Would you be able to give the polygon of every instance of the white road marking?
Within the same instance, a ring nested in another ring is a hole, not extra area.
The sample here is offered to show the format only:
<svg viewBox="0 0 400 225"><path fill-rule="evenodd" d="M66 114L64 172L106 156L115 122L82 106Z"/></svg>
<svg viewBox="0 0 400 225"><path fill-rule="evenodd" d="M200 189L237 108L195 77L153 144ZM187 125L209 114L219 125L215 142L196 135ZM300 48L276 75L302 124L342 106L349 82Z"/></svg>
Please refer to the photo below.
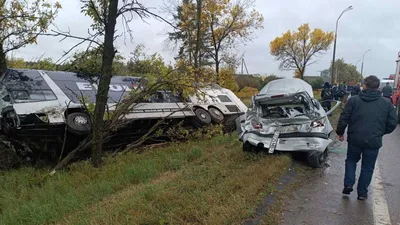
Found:
<svg viewBox="0 0 400 225"><path fill-rule="evenodd" d="M388 205L386 201L386 197L383 186L382 185L382 179L380 174L379 167L378 163L376 163L374 174L374 178L372 182L373 192L373 207L374 225L392 225L389 212Z"/></svg>

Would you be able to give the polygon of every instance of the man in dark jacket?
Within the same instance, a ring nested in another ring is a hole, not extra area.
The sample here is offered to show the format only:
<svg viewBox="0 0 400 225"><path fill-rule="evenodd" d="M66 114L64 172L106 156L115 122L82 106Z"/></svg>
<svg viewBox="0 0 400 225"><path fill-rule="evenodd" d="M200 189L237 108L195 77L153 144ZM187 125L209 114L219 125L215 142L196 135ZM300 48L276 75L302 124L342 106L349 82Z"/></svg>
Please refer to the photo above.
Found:
<svg viewBox="0 0 400 225"><path fill-rule="evenodd" d="M348 126L347 139L348 144L347 155L345 166L345 173L343 194L350 194L353 190L353 186L355 183L355 174L358 160L362 159L361 171L357 188L359 201L367 199L368 187L371 181L379 150L382 145L382 139L383 135L393 132L397 124L396 110L388 99L382 97L382 93L378 90L380 83L379 79L375 76L370 76L364 79L363 91L358 95L350 98L347 102L340 116L338 123L336 132L340 141L344 140L343 134Z"/></svg>
<svg viewBox="0 0 400 225"><path fill-rule="evenodd" d="M386 83L386 84L385 88L384 86L382 90L383 96L391 100L391 96L392 96L393 89L391 88L389 83Z"/></svg>
<svg viewBox="0 0 400 225"><path fill-rule="evenodd" d="M335 100L339 100L339 95L338 97L339 91L337 83L336 85L335 83L332 87L332 92L334 101Z"/></svg>
<svg viewBox="0 0 400 225"><path fill-rule="evenodd" d="M354 86L353 87L351 91L351 96L355 96L359 94L361 91L360 86L361 85L357 84Z"/></svg>
<svg viewBox="0 0 400 225"><path fill-rule="evenodd" d="M332 90L329 83L325 81L323 89L321 92L321 100L323 100L321 105L328 111L331 109L331 102L333 99L333 95Z"/></svg>

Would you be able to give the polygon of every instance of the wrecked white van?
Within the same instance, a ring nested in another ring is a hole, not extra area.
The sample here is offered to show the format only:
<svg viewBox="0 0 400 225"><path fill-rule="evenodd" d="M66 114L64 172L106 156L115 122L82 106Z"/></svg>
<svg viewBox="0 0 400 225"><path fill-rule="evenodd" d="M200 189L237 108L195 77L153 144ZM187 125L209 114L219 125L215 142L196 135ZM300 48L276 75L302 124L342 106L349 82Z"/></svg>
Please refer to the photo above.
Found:
<svg viewBox="0 0 400 225"><path fill-rule="evenodd" d="M267 149L268 153L273 153L277 151L289 152L294 151L302 151L308 153L308 160L311 166L316 167L321 167L326 159L328 153L327 148L332 141L329 137L333 129L327 116L333 112L339 105L339 101L329 112L326 112L318 101L314 98L312 88L309 84L299 79L292 78L288 79L281 79L269 82L257 95L252 98L252 102L246 114L237 119L237 129L239 133L239 138L243 143L243 151L250 152L259 149Z"/></svg>

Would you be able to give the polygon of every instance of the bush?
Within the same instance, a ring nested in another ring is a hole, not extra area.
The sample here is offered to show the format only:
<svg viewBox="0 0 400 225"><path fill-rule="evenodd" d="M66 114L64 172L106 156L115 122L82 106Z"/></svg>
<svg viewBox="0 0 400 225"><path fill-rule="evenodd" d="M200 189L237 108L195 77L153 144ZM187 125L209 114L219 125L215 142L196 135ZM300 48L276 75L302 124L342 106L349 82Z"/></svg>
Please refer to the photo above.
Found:
<svg viewBox="0 0 400 225"><path fill-rule="evenodd" d="M258 89L262 88L262 82L263 82L261 78L260 77L256 77L251 75L239 75L235 77L236 81L237 85L238 83L239 89L242 89L246 87L250 87Z"/></svg>
<svg viewBox="0 0 400 225"><path fill-rule="evenodd" d="M243 98L248 98L253 96L259 93L259 90L255 88L251 87L244 87L244 88L240 90L241 91L234 93L238 96L236 97Z"/></svg>

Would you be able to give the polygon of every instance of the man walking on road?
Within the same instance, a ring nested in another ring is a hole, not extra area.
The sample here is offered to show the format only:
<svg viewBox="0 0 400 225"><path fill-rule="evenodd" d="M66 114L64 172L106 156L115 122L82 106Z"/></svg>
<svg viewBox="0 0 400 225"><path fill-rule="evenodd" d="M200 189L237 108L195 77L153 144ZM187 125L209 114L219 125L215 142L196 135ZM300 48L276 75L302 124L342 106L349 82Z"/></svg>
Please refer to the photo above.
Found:
<svg viewBox="0 0 400 225"><path fill-rule="evenodd" d="M382 97L382 92L378 90L381 81L375 76L370 76L365 78L362 92L358 95L350 98L345 105L344 109L341 114L338 122L336 132L340 141L344 141L344 135L346 127L348 126L347 137L348 146L345 167L345 173L343 194L350 194L353 190L353 186L355 183L355 174L358 161L362 158L361 172L359 177L357 189L358 193L358 199L363 200L367 199L368 187L371 181L376 162L378 155L379 149L382 145L382 139L383 135L393 132L397 124L396 110L388 99Z"/></svg>
<svg viewBox="0 0 400 225"><path fill-rule="evenodd" d="M392 88L391 88L389 83L386 83L386 84L385 88L384 86L382 90L383 96L391 100L392 92L393 92Z"/></svg>

